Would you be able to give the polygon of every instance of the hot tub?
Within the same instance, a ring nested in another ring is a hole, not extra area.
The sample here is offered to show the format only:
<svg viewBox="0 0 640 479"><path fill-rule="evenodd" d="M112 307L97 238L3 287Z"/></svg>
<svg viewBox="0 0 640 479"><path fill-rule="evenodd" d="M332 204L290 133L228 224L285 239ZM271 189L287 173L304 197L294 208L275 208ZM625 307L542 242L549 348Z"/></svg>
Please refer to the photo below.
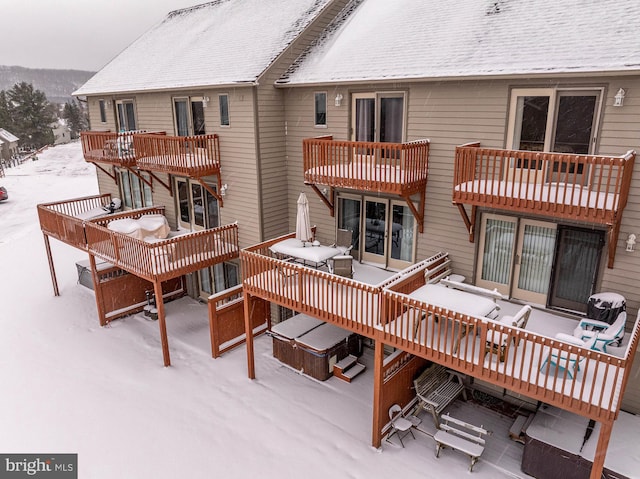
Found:
<svg viewBox="0 0 640 479"><path fill-rule="evenodd" d="M282 362L298 370L302 369L302 356L296 343L295 339L324 324L324 322L315 318L302 314L300 314L288 319L273 326L270 332L273 343L273 356Z"/></svg>
<svg viewBox="0 0 640 479"><path fill-rule="evenodd" d="M297 338L296 343L301 359L303 372L316 379L323 381L331 377L333 370L333 365L350 354L358 356L361 354L361 343L358 335L328 323L324 323Z"/></svg>

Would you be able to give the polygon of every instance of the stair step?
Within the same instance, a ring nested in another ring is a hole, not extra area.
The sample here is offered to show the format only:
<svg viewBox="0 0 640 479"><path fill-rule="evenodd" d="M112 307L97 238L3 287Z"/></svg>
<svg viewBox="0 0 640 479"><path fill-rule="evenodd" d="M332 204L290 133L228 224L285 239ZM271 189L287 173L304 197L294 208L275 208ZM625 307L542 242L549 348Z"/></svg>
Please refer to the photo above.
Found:
<svg viewBox="0 0 640 479"><path fill-rule="evenodd" d="M338 369L340 371L344 371L348 369L356 363L358 358L354 355L349 355L344 358L336 363L335 362L334 369Z"/></svg>
<svg viewBox="0 0 640 479"><path fill-rule="evenodd" d="M345 371L343 373L344 376L350 379L352 379L359 374L363 372L366 368L367 367L363 364L358 362Z"/></svg>

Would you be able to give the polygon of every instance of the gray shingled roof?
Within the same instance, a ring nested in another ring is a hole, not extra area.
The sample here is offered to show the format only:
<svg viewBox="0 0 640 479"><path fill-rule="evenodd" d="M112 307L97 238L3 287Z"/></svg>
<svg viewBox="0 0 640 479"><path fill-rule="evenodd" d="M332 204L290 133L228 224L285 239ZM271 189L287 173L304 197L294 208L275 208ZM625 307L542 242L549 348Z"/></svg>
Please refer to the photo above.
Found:
<svg viewBox="0 0 640 479"><path fill-rule="evenodd" d="M298 84L375 80L430 79L489 76L605 72L640 72L640 0L353 0L345 9L345 14L330 25L326 35L301 57L279 83Z"/></svg>
<svg viewBox="0 0 640 479"><path fill-rule="evenodd" d="M331 0L218 0L212 2L172 12L161 22L145 33L116 57L73 94L84 95L237 84L254 82L286 48L317 16Z"/></svg>

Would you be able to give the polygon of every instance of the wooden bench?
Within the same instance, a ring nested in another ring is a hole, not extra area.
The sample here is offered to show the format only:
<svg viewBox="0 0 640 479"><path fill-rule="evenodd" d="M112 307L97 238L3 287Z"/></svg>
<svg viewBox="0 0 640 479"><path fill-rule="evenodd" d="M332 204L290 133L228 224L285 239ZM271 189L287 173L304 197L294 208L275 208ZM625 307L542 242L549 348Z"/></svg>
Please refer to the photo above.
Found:
<svg viewBox="0 0 640 479"><path fill-rule="evenodd" d="M439 421L438 417L445 408L462 393L465 400L467 399L462 377L462 375L454 371L448 370L443 366L434 363L430 366L413 381L416 393L419 403L419 407L432 414L436 427L439 427Z"/></svg>
<svg viewBox="0 0 640 479"><path fill-rule="evenodd" d="M471 472L475 464L483 452L485 447L485 441L484 436L490 433L486 429L465 422L445 414L442 417L443 423L433 437L436 442L436 457L439 457L440 450L446 446L464 453L470 457L470 464L469 471Z"/></svg>

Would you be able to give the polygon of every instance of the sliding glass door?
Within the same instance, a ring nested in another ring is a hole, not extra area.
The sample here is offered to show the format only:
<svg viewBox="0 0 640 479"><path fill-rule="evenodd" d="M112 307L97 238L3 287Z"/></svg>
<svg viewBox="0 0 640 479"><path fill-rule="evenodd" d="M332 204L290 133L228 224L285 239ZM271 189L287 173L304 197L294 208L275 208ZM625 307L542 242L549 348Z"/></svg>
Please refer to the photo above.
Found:
<svg viewBox="0 0 640 479"><path fill-rule="evenodd" d="M497 288L502 294L524 301L568 310L585 312L588 298L594 291L604 240L604 230L591 230L545 222L486 213L482 219L476 277L476 285L492 289Z"/></svg>

